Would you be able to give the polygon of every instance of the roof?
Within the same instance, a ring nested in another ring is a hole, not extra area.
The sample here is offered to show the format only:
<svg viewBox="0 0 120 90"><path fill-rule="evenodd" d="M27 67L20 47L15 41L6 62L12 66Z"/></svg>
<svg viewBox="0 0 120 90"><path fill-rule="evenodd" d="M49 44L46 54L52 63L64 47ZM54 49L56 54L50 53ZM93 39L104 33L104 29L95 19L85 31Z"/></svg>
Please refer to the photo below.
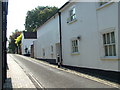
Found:
<svg viewBox="0 0 120 90"><path fill-rule="evenodd" d="M25 39L37 39L37 32L23 32L24 38Z"/></svg>

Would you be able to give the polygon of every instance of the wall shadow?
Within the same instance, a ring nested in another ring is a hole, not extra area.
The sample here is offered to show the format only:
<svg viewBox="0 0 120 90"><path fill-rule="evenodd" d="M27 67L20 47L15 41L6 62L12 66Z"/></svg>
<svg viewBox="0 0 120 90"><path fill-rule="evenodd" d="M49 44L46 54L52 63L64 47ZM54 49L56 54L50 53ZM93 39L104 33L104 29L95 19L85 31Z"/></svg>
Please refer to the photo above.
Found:
<svg viewBox="0 0 120 90"><path fill-rule="evenodd" d="M3 87L4 90L13 90L12 83L12 82L11 78L7 78L5 81L5 83Z"/></svg>

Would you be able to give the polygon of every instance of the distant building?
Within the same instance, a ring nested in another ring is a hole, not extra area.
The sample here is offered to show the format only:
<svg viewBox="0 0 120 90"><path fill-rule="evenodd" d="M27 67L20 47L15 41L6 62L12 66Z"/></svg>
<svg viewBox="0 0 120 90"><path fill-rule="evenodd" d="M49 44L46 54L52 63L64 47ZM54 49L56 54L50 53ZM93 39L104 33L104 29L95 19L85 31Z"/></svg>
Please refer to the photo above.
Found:
<svg viewBox="0 0 120 90"><path fill-rule="evenodd" d="M37 32L23 32L22 38L22 42L20 43L22 43L21 47L22 51L22 55L30 55L31 53L31 49L30 51L31 47L32 43L33 45L33 40L34 42L37 38Z"/></svg>

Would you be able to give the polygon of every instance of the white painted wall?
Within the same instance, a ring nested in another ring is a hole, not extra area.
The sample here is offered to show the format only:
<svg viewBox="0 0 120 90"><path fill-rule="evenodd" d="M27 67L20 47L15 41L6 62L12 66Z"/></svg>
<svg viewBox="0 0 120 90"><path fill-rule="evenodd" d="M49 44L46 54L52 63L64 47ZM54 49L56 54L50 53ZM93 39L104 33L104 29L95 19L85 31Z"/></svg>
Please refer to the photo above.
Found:
<svg viewBox="0 0 120 90"><path fill-rule="evenodd" d="M41 58L52 59L56 59L56 49L55 44L58 43L59 43L59 26L58 28L59 25L58 20L59 18L57 14L56 16L52 18L49 20L39 28L38 27L37 34L38 38L34 43L34 49L35 51L34 52L35 58ZM51 44L53 47L53 58L51 55ZM45 57L43 57L43 48L45 51Z"/></svg>
<svg viewBox="0 0 120 90"><path fill-rule="evenodd" d="M110 5L99 10L96 10L96 3L82 2L78 3L74 3L72 6L72 4L63 11L62 11L61 15L62 19L62 36L63 60L63 64L68 65L82 67L93 68L107 70L118 71L118 60L102 60L101 57L102 59L101 53L103 53L105 52L100 50L102 50L102 42L100 32L105 29L108 28L113 27L115 28L116 42L116 51L118 48L118 34L117 36L118 30L118 16L117 9L118 11L117 4L118 3L114 3ZM72 55L71 52L71 39L75 37L79 36L80 34L81 38L79 42L79 47L80 55ZM69 10L74 6L76 9L76 15L77 21L71 24L69 24L67 23L67 19L69 16ZM118 59L117 57L114 58Z"/></svg>
<svg viewBox="0 0 120 90"><path fill-rule="evenodd" d="M26 54L25 49L27 47L29 52L31 53L31 49L30 51L31 46L33 43L33 41L37 40L35 39L24 39L24 35L22 35L22 55Z"/></svg>

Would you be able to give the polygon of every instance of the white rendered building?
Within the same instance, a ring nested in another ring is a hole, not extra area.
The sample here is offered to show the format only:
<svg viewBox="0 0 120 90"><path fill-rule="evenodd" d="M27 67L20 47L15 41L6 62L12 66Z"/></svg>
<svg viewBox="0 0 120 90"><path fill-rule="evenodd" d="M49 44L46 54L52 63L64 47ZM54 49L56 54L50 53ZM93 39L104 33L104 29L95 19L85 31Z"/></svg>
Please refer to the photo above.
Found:
<svg viewBox="0 0 120 90"><path fill-rule="evenodd" d="M37 38L37 32L23 32L22 39L22 46L21 44L22 51L22 55L30 55L31 53L31 49L30 51L31 47L32 43L33 45L33 40L34 42Z"/></svg>

